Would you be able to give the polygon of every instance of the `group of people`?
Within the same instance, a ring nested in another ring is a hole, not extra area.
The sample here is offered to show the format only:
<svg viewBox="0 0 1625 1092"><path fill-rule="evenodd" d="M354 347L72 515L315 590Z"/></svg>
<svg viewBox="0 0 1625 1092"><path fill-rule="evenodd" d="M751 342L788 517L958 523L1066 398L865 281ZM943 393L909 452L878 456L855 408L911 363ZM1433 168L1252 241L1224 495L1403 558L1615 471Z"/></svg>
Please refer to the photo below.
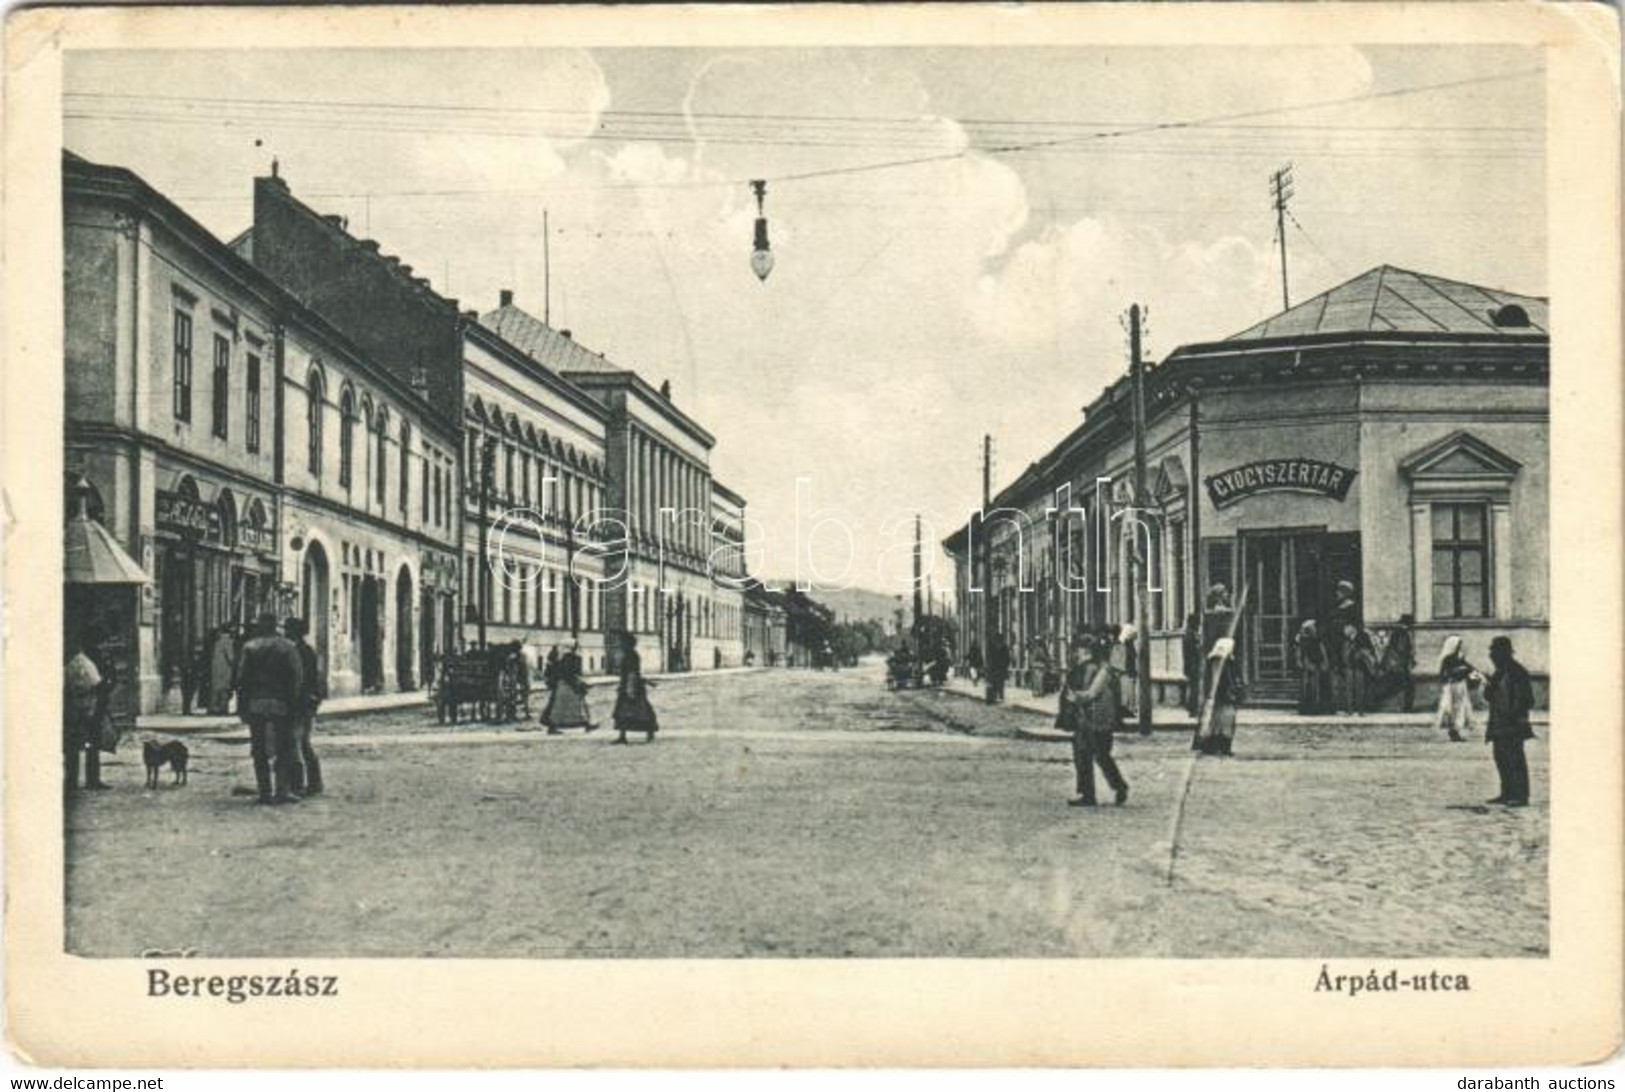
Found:
<svg viewBox="0 0 1625 1092"><path fill-rule="evenodd" d="M549 651L542 674L549 697L539 720L549 734L558 734L567 728L580 727L589 733L600 727L592 718L588 702L589 685L586 681L578 644L574 642L562 652L557 645ZM644 733L647 742L652 742L659 728L658 718L648 698L650 682L644 678L634 635L623 631L617 638L621 646L620 663L612 721L617 732L614 743L626 745L628 733Z"/></svg>
<svg viewBox="0 0 1625 1092"><path fill-rule="evenodd" d="M1415 659L1412 615L1406 614L1379 639L1352 618L1334 624L1334 633L1323 637L1317 620L1307 619L1300 625L1293 644L1299 682L1299 712L1307 716L1335 712L1361 715L1392 694L1399 693L1403 712L1410 712L1414 703L1414 677Z"/></svg>

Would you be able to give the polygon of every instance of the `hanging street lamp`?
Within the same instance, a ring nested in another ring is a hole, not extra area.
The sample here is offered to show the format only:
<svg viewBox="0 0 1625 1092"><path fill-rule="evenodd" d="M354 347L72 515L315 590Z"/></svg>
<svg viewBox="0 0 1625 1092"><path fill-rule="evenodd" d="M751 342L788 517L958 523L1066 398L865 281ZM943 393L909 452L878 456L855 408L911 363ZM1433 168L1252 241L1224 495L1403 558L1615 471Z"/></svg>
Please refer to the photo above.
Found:
<svg viewBox="0 0 1625 1092"><path fill-rule="evenodd" d="M758 207L758 216L755 221L754 244L750 260L751 268L758 278L764 282L774 267L774 260L769 243L767 223L763 209L766 186L765 180L752 180L750 184L755 194Z"/></svg>

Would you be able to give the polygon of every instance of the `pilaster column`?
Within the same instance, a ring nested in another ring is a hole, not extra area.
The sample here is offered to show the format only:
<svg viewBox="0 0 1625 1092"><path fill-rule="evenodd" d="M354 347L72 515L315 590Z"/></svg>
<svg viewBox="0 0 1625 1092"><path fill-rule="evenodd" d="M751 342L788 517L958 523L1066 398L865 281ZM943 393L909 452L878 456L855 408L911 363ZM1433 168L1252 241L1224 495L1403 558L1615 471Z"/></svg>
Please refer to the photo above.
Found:
<svg viewBox="0 0 1625 1092"><path fill-rule="evenodd" d="M1493 559L1493 615L1496 619L1505 620L1514 617L1512 562L1512 531L1509 501L1494 501L1491 506L1492 523L1490 541L1490 547Z"/></svg>
<svg viewBox="0 0 1625 1092"><path fill-rule="evenodd" d="M1413 606L1413 613L1417 623L1425 623L1432 620L1432 589L1431 512L1429 504L1413 503L1411 507Z"/></svg>

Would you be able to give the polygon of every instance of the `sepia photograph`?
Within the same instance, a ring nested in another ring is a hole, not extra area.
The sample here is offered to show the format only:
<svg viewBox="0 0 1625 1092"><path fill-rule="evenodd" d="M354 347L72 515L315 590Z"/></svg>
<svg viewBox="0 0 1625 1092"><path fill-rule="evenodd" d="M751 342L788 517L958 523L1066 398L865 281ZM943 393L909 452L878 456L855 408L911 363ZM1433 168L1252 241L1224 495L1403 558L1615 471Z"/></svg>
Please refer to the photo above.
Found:
<svg viewBox="0 0 1625 1092"><path fill-rule="evenodd" d="M1223 969L1235 960L1297 961L1296 993L1273 1003L1465 1003L1489 967L1546 975L1554 950L1560 763L1618 755L1619 709L1587 718L1578 658L1617 658L1617 640L1554 608L1554 575L1586 549L1553 529L1561 483L1591 472L1614 508L1619 467L1561 464L1553 423L1553 346L1608 319L1564 299L1553 225L1555 52L1539 36L1319 35L1235 42L1083 34L911 40L905 35L627 37L326 38L316 23L243 46L183 33L62 50L40 177L61 204L21 213L61 256L40 322L62 340L36 479L61 518L60 616L10 619L49 682L61 668L56 958L115 967L150 1007L315 1006L342 995L348 961L506 961L511 968L712 965L822 969L945 964L979 975L1020 960Z"/></svg>

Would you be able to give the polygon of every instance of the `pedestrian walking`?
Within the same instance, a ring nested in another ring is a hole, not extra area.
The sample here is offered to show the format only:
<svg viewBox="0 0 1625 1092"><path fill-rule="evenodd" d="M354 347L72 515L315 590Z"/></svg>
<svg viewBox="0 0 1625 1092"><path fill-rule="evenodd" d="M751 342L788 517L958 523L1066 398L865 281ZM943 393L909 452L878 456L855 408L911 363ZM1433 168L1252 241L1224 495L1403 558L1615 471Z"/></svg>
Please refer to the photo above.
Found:
<svg viewBox="0 0 1625 1092"><path fill-rule="evenodd" d="M325 694L325 686L316 652L308 642L308 623L303 618L289 618L284 623L284 635L295 644L300 657L301 675L301 699L292 718L293 744L291 757L292 765L290 777L292 792L306 796L323 793L324 785L320 761L313 748L313 733L315 717Z"/></svg>
<svg viewBox="0 0 1625 1092"><path fill-rule="evenodd" d="M1319 715L1331 708L1327 693L1329 686L1327 654L1314 619L1307 619L1302 624L1295 639L1295 649L1299 679L1299 697L1298 710L1301 715Z"/></svg>
<svg viewBox="0 0 1625 1092"><path fill-rule="evenodd" d="M278 634L275 616L268 613L258 617L254 636L244 645L238 664L236 683L238 714L250 727L251 753L259 799L262 804L284 804L300 799L292 791L294 756L296 748L292 721L303 700L303 671L300 654L293 642Z"/></svg>
<svg viewBox="0 0 1625 1092"><path fill-rule="evenodd" d="M1525 741L1534 737L1529 717L1534 705L1532 684L1527 670L1515 659L1510 638L1499 635L1491 641L1490 656L1494 669L1486 689L1489 714L1485 739L1491 744L1501 790L1489 803L1517 807L1527 806L1530 796L1529 773L1524 748Z"/></svg>
<svg viewBox="0 0 1625 1092"><path fill-rule="evenodd" d="M1182 667L1185 680L1185 694L1187 711L1193 720L1199 720L1202 701L1202 671L1203 667L1201 622L1199 612L1192 611L1187 614L1181 643Z"/></svg>
<svg viewBox="0 0 1625 1092"><path fill-rule="evenodd" d="M549 697L540 719L549 734L559 734L563 728L584 727L589 733L598 726L592 722L587 702L588 685L585 680L582 661L577 643L572 643L564 654L558 658L552 669L552 680L549 685Z"/></svg>
<svg viewBox="0 0 1625 1092"><path fill-rule="evenodd" d="M1440 696L1435 722L1435 729L1447 729L1449 741L1465 742L1465 733L1473 728L1473 714L1471 694L1472 680L1477 673L1465 657L1462 640L1459 635L1449 635L1442 645L1438 665Z"/></svg>
<svg viewBox="0 0 1625 1092"><path fill-rule="evenodd" d="M1085 639L1073 645L1073 663L1066 676L1061 706L1069 712L1077 795L1068 802L1070 806L1095 807L1097 803L1094 770L1098 766L1108 785L1114 790L1115 804L1122 805L1128 799L1129 787L1111 755L1113 735L1119 723L1118 691L1114 673L1108 663L1109 651L1103 642Z"/></svg>
<svg viewBox="0 0 1625 1092"><path fill-rule="evenodd" d="M1003 634L995 633L990 640L987 659L986 678L986 701L991 704L1003 702L1006 681L1010 670L1010 651L1009 646Z"/></svg>
<svg viewBox="0 0 1625 1092"><path fill-rule="evenodd" d="M1345 713L1359 713L1364 689L1360 684L1357 659L1356 638L1362 630L1360 607L1353 582L1342 580L1337 582L1335 603L1331 618L1331 643L1328 652L1335 683L1337 709Z"/></svg>
<svg viewBox="0 0 1625 1092"><path fill-rule="evenodd" d="M1415 694L1414 670L1415 666L1415 654L1413 630L1414 616L1407 613L1400 616L1397 623L1389 630L1383 654L1383 673L1400 695L1402 711L1408 713L1413 710Z"/></svg>
<svg viewBox="0 0 1625 1092"><path fill-rule="evenodd" d="M619 680L613 718L618 735L614 743L627 744L627 732L640 731L646 733L646 742L651 743L658 729L657 717L647 696L648 684L641 671L641 659L636 650L636 637L629 632L623 632L620 637L622 648Z"/></svg>
<svg viewBox="0 0 1625 1092"><path fill-rule="evenodd" d="M64 788L69 794L79 789L79 772L82 756L84 768L84 789L103 790L110 788L100 778L101 721L106 714L111 680L89 652L93 642L83 637L69 637L68 650L71 654L64 666L63 723Z"/></svg>
<svg viewBox="0 0 1625 1092"><path fill-rule="evenodd" d="M237 641L231 625L225 624L217 629L209 648L207 710L212 715L224 715L230 712L230 700L236 671Z"/></svg>
<svg viewBox="0 0 1625 1092"><path fill-rule="evenodd" d="M967 654L967 666L970 679L973 684L979 684L982 678L983 664L982 650L978 642L972 641Z"/></svg>
<svg viewBox="0 0 1625 1092"><path fill-rule="evenodd" d="M1235 657L1235 639L1226 635L1216 640L1208 656L1208 677L1217 681L1212 687L1211 704L1205 722L1199 725L1193 743L1193 749L1205 755L1231 756L1239 707L1244 691Z"/></svg>

